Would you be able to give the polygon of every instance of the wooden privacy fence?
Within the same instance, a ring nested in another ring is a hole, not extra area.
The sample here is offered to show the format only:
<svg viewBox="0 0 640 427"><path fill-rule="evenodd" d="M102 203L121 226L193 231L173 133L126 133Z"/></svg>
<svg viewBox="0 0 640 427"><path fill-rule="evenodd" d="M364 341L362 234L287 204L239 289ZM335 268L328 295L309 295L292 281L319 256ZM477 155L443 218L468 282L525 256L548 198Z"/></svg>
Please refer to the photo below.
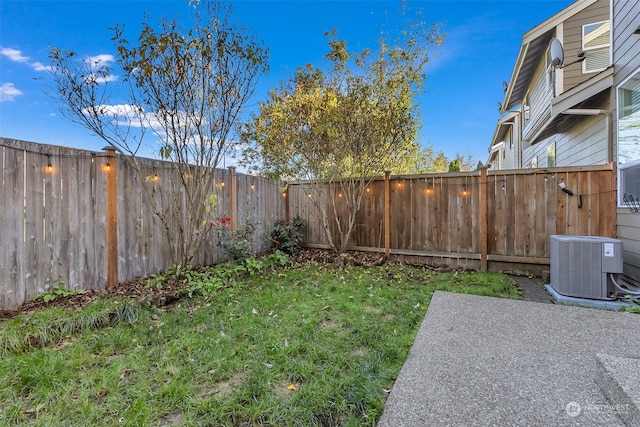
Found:
<svg viewBox="0 0 640 427"><path fill-rule="evenodd" d="M367 187L351 241L351 249L385 253L390 257L409 262L441 267L500 270L523 269L538 273L548 268L550 236L556 234L616 237L616 173L614 164L595 166L491 171L484 169L475 172L402 176L387 176L375 179ZM299 216L307 221L304 242L307 247L328 248L328 242L325 236L319 211L315 209L309 183L299 182L288 185L288 217ZM341 218L345 217L346 205L336 190L337 209ZM560 184L564 185L573 195L562 190Z"/></svg>
<svg viewBox="0 0 640 427"><path fill-rule="evenodd" d="M0 246L0 309L11 309L59 284L67 289L104 289L109 280L122 282L158 273L171 266L171 258L166 248L161 222L153 212L136 174L128 164L111 151L95 152L0 138L0 155L2 170L0 185L0 227L2 238ZM269 243L263 238L271 231L276 220L285 218L285 201L280 190L281 182L236 173L234 168L216 169L218 185L224 183L219 195L219 210L222 215L232 217L235 224L241 225L249 219L256 227L254 252L268 250ZM218 247L215 232L211 236L204 243L192 263L202 265L210 265L225 260ZM171 172L171 163L148 159L139 159L142 166L157 176L159 187Z"/></svg>

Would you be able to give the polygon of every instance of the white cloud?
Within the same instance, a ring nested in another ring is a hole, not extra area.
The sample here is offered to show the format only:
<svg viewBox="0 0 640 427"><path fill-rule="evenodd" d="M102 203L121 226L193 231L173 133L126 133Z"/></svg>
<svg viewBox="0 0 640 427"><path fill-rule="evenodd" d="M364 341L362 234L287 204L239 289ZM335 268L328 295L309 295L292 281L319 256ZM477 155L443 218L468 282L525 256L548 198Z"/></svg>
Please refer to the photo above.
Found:
<svg viewBox="0 0 640 427"><path fill-rule="evenodd" d="M132 117L136 115L139 111L138 107L129 104L107 105L103 104L95 107L97 111L100 115L118 117L122 116L127 117Z"/></svg>
<svg viewBox="0 0 640 427"><path fill-rule="evenodd" d="M15 87L13 83L4 83L0 88L0 102L9 101L14 101L15 97L19 96L23 94L20 90Z"/></svg>
<svg viewBox="0 0 640 427"><path fill-rule="evenodd" d="M115 61L113 55L107 54L101 54L99 55L84 57L84 61L91 70L96 72L88 76L86 80L99 84L111 82L118 80L117 76L113 75L108 71L105 76L100 76L97 72L105 68Z"/></svg>
<svg viewBox="0 0 640 427"><path fill-rule="evenodd" d="M11 61L18 62L28 62L29 58L23 55L21 51L10 48L6 48L2 47L0 49L0 55L4 56L11 60Z"/></svg>
<svg viewBox="0 0 640 427"><path fill-rule="evenodd" d="M95 107L95 113L101 116L112 118L114 124L121 126L130 126L135 128L152 127L157 124L152 115L149 115L135 106L130 104L125 104L109 105L103 104ZM87 111L85 111L85 114L94 114Z"/></svg>
<svg viewBox="0 0 640 427"><path fill-rule="evenodd" d="M20 50L9 48L0 48L0 55L5 57L12 61L20 63L25 63L29 62L30 58L26 56L24 56ZM32 68L36 71L50 71L52 68L43 64L41 61L37 61L30 64Z"/></svg>
<svg viewBox="0 0 640 427"><path fill-rule="evenodd" d="M44 65L42 62L38 61L36 61L31 64L34 70L37 71L52 71L53 69L53 67Z"/></svg>
<svg viewBox="0 0 640 427"><path fill-rule="evenodd" d="M98 66L102 66L110 64L110 63L114 62L114 58L113 55L107 54L101 54L99 55L86 57L85 60L88 64L92 64Z"/></svg>
<svg viewBox="0 0 640 427"><path fill-rule="evenodd" d="M97 77L95 78L95 82L101 84L99 83L104 83L116 81L118 80L118 77L114 75L109 75L105 77Z"/></svg>

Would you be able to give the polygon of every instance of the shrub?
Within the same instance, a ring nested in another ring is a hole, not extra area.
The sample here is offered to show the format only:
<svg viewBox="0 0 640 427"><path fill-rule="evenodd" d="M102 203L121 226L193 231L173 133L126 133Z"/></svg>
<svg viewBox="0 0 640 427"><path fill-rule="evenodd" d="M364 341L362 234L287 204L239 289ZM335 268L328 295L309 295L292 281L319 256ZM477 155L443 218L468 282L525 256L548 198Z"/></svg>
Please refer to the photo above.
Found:
<svg viewBox="0 0 640 427"><path fill-rule="evenodd" d="M234 232L230 226L230 221L220 223L217 229L218 241L218 246L233 260L245 260L253 255L253 243L256 226L251 220L246 220L244 225L240 227Z"/></svg>
<svg viewBox="0 0 640 427"><path fill-rule="evenodd" d="M296 256L300 251L300 246L303 237L302 230L305 225L305 221L299 217L295 217L293 221L288 223L281 220L276 222L270 236L272 245L275 249L292 256Z"/></svg>

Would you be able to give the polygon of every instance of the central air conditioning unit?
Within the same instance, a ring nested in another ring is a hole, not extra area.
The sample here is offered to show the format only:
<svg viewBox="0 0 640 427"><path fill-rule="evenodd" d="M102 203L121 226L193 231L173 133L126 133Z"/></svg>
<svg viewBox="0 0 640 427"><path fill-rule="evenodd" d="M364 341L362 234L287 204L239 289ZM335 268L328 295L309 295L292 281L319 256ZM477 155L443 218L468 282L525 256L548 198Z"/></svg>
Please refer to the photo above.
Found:
<svg viewBox="0 0 640 427"><path fill-rule="evenodd" d="M559 293L566 296L591 299L610 299L610 274L622 273L623 269L622 252L622 240L602 237L584 236L552 235L550 243L551 281L550 285Z"/></svg>

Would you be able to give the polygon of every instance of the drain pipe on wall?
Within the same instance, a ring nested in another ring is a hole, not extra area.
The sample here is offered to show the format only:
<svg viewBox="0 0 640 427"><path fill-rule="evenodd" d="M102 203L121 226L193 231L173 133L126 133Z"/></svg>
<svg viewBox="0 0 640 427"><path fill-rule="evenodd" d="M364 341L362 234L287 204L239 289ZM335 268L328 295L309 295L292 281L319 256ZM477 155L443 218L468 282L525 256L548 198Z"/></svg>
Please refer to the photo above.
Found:
<svg viewBox="0 0 640 427"><path fill-rule="evenodd" d="M611 123L612 119L611 114L608 110L598 109L568 109L564 111L563 110L562 114L573 115L592 116L603 115L605 118L605 133L607 140L607 163L613 163L613 143L611 135Z"/></svg>

